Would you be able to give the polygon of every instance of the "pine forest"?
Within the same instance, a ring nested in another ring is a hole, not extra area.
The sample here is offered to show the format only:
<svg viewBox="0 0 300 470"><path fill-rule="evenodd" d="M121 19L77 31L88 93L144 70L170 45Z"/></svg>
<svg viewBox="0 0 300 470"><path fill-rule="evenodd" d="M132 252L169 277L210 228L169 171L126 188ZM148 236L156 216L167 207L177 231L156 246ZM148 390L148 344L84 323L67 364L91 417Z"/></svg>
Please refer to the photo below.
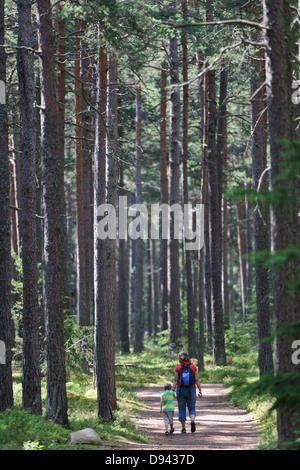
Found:
<svg viewBox="0 0 300 470"><path fill-rule="evenodd" d="M197 371L195 377L203 386L203 398L197 400L195 448L234 448L234 441L218 442L218 431L213 426L205 447L205 415L221 404L206 403L218 383L231 404L253 414L259 442L255 449L300 449L300 187L300 0L0 0L0 450L95 449L95 443L70 444L69 433L92 427L103 449L145 449L161 438L160 449L189 449L189 417L186 438L178 428L176 399L173 435L165 437L163 417L158 416L153 432L137 426L136 416L144 417L138 390L157 393L156 413L165 382L174 382L174 371L183 350ZM231 438L238 439L238 430L234 427Z"/></svg>

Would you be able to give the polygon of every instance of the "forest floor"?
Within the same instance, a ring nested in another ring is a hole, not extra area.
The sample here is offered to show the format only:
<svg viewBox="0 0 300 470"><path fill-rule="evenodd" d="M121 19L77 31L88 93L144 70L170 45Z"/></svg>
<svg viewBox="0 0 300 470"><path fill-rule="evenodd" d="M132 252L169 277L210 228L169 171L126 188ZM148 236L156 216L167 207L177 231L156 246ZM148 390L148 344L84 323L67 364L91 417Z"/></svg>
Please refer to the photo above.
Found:
<svg viewBox="0 0 300 470"><path fill-rule="evenodd" d="M163 420L160 414L160 396L162 392L162 386L144 387L138 391L138 398L145 403L145 409L140 417L135 417L134 420L140 432L148 438L149 444L132 444L110 448L127 451L132 450L190 450L246 450L255 449L259 444L258 429L251 415L245 411L232 405L229 400L224 386L220 384L202 384L203 397L196 400L196 433L190 433L190 419L186 423L187 434L181 434L181 424L178 420L177 405L176 399L174 400L175 410L174 426L175 430L174 434L166 436Z"/></svg>

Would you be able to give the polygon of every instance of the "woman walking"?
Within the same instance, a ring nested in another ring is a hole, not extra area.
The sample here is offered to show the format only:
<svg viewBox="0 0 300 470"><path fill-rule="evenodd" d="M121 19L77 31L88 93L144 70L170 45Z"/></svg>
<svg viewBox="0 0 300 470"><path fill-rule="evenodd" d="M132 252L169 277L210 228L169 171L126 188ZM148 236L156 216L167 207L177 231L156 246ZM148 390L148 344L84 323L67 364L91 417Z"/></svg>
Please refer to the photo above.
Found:
<svg viewBox="0 0 300 470"><path fill-rule="evenodd" d="M196 428L195 423L196 411L195 407L196 403L196 384L199 390L199 397L202 397L201 385L200 384L197 369L195 365L190 363L188 354L183 351L179 353L178 359L180 364L175 368L175 374L173 387L173 391L176 391L178 406L178 418L182 426L182 433L186 433L186 408L188 408L189 416L191 420L191 432L195 432Z"/></svg>

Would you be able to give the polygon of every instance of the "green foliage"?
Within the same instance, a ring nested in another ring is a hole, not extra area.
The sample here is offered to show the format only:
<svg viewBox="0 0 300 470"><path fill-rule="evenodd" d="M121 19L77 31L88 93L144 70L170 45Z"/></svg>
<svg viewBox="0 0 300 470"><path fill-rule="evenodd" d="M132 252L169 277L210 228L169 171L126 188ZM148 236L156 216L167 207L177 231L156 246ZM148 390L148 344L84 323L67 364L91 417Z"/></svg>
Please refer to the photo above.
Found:
<svg viewBox="0 0 300 470"><path fill-rule="evenodd" d="M75 316L69 316L65 318L64 328L65 340L66 362L67 366L78 373L83 372L81 371L89 372L89 368L93 363L94 327L88 327L78 328L77 321Z"/></svg>

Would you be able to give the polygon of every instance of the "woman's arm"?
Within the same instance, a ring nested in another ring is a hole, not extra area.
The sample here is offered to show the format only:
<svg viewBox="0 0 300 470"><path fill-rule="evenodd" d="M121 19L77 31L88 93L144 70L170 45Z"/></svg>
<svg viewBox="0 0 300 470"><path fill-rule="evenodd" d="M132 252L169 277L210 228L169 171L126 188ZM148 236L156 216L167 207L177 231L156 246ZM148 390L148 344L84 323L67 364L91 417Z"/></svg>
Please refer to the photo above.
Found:
<svg viewBox="0 0 300 470"><path fill-rule="evenodd" d="M172 388L173 391L175 391L178 383L178 372L175 372L174 382Z"/></svg>
<svg viewBox="0 0 300 470"><path fill-rule="evenodd" d="M199 390L199 392L203 393L202 392L201 389L201 385L199 381L198 370L196 370L195 375L195 382Z"/></svg>

